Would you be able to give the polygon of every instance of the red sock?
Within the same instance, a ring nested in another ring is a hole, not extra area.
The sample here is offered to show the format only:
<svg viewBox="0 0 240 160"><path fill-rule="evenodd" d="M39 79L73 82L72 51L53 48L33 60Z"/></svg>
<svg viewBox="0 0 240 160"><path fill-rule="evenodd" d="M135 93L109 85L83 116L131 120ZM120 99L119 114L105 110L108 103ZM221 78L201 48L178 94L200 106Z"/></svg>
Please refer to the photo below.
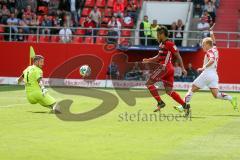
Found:
<svg viewBox="0 0 240 160"><path fill-rule="evenodd" d="M158 102L162 101L158 93L157 89L154 85L150 85L149 87L148 85L148 88L151 94L157 101Z"/></svg>
<svg viewBox="0 0 240 160"><path fill-rule="evenodd" d="M182 105L186 104L185 103L184 101L177 92L173 91L172 92L170 95L175 101Z"/></svg>

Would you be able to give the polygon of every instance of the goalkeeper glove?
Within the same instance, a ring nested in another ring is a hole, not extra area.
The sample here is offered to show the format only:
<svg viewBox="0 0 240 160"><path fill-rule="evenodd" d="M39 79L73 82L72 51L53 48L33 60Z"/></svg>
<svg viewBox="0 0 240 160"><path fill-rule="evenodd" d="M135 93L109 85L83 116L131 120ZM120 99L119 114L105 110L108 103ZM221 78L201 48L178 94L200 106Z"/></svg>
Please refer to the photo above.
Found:
<svg viewBox="0 0 240 160"><path fill-rule="evenodd" d="M21 84L21 80L20 82L18 77L15 81L16 84L19 85Z"/></svg>
<svg viewBox="0 0 240 160"><path fill-rule="evenodd" d="M45 96L48 91L45 87L43 87L41 88L42 92L42 95Z"/></svg>

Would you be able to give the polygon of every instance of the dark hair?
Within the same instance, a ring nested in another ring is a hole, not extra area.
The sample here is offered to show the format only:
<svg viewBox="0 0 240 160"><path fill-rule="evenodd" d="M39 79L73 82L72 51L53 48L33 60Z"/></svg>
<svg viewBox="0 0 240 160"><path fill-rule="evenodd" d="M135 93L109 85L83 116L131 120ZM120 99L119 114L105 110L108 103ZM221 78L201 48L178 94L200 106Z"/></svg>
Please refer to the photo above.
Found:
<svg viewBox="0 0 240 160"><path fill-rule="evenodd" d="M35 55L33 59L33 62L36 62L42 59L43 59L45 58L41 55Z"/></svg>
<svg viewBox="0 0 240 160"><path fill-rule="evenodd" d="M168 33L169 35L167 27L163 26L162 26L158 28L157 31L158 32L161 34L164 33L165 36L168 37Z"/></svg>

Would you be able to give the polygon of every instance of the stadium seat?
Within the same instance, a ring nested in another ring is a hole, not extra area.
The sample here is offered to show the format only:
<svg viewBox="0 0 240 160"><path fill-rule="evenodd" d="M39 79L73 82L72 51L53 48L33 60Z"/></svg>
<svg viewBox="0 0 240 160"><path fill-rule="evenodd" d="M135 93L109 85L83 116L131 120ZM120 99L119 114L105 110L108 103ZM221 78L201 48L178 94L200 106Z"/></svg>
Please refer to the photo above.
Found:
<svg viewBox="0 0 240 160"><path fill-rule="evenodd" d="M79 21L79 25L83 25L81 24L85 21L85 17L81 17Z"/></svg>
<svg viewBox="0 0 240 160"><path fill-rule="evenodd" d="M104 14L104 16L111 17L113 14L113 9L111 8L106 8Z"/></svg>
<svg viewBox="0 0 240 160"><path fill-rule="evenodd" d="M98 9L102 16L105 16L105 9L103 8L98 8Z"/></svg>
<svg viewBox="0 0 240 160"><path fill-rule="evenodd" d="M83 29L77 29L75 33L75 34L80 35L84 35L85 34L85 30Z"/></svg>
<svg viewBox="0 0 240 160"><path fill-rule="evenodd" d="M51 38L51 42L56 42L56 43L60 41L60 37L56 35L57 36L52 36Z"/></svg>
<svg viewBox="0 0 240 160"><path fill-rule="evenodd" d="M0 41L4 41L4 35L0 35Z"/></svg>
<svg viewBox="0 0 240 160"><path fill-rule="evenodd" d="M122 30L121 36L126 37L130 37L131 33L131 31L129 30Z"/></svg>
<svg viewBox="0 0 240 160"><path fill-rule="evenodd" d="M0 33L3 33L4 31L4 26L0 25Z"/></svg>
<svg viewBox="0 0 240 160"><path fill-rule="evenodd" d="M84 43L87 44L93 44L93 37L85 37L85 39Z"/></svg>
<svg viewBox="0 0 240 160"><path fill-rule="evenodd" d="M27 41L30 42L36 42L37 40L37 36L35 35L29 35Z"/></svg>
<svg viewBox="0 0 240 160"><path fill-rule="evenodd" d="M99 7L103 7L101 8L105 7L106 3L106 1L104 0L96 0L96 6Z"/></svg>
<svg viewBox="0 0 240 160"><path fill-rule="evenodd" d="M94 7L95 3L95 0L86 0L85 3L85 7Z"/></svg>
<svg viewBox="0 0 240 160"><path fill-rule="evenodd" d="M112 9L114 2L114 0L108 0L107 5L107 7L111 7Z"/></svg>
<svg viewBox="0 0 240 160"><path fill-rule="evenodd" d="M91 11L91 8L84 8L82 11L82 16L86 16L85 17L89 15Z"/></svg>
<svg viewBox="0 0 240 160"><path fill-rule="evenodd" d="M105 36L109 33L107 32L109 31L102 29L98 31L98 35L101 36Z"/></svg>
<svg viewBox="0 0 240 160"><path fill-rule="evenodd" d="M43 43L49 42L49 36L41 35L39 38L39 42L45 42Z"/></svg>
<svg viewBox="0 0 240 160"><path fill-rule="evenodd" d="M123 3L124 1L124 5L126 8L128 4L128 0L124 0Z"/></svg>
<svg viewBox="0 0 240 160"><path fill-rule="evenodd" d="M78 43L78 44L83 42L83 38L82 37L74 36L72 42L73 43Z"/></svg>
<svg viewBox="0 0 240 160"><path fill-rule="evenodd" d="M103 37L97 37L96 42L96 44L105 44L106 42L105 38Z"/></svg>

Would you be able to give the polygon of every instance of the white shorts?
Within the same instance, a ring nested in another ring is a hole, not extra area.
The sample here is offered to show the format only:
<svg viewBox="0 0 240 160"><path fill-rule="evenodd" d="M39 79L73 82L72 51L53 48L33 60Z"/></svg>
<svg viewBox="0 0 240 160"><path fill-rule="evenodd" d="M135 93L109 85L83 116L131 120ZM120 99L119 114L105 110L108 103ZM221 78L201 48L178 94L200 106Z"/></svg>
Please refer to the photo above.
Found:
<svg viewBox="0 0 240 160"><path fill-rule="evenodd" d="M203 72L194 80L193 84L199 88L204 88L206 86L209 88L218 88L218 84L219 80L217 72L214 70L207 70Z"/></svg>

